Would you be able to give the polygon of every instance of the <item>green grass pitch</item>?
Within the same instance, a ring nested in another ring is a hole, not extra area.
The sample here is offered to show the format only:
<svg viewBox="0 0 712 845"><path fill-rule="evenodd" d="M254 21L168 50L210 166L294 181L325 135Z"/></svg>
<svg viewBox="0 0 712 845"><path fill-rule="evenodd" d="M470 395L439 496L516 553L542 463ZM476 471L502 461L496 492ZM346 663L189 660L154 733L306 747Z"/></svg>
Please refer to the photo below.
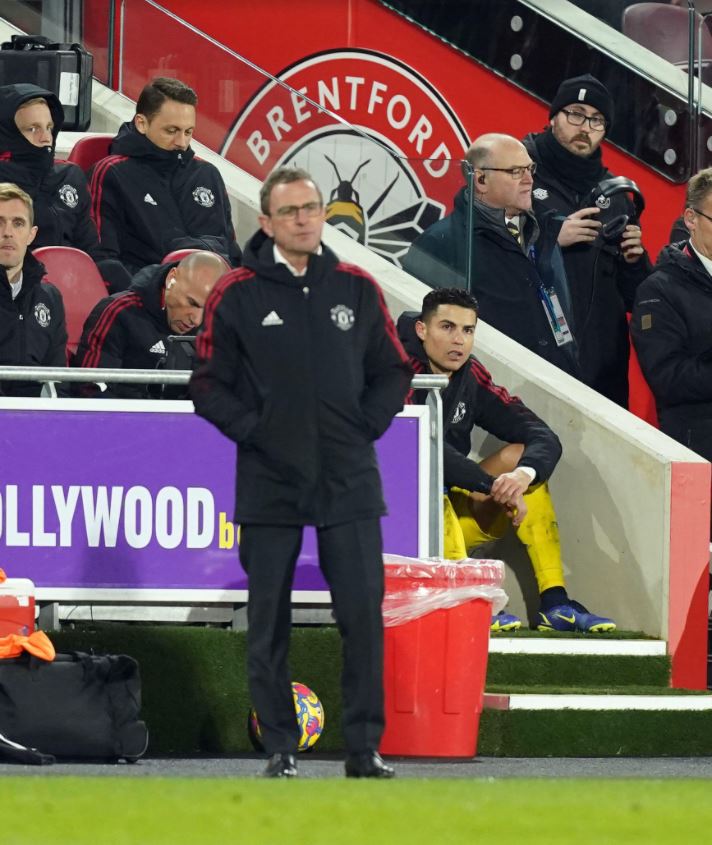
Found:
<svg viewBox="0 0 712 845"><path fill-rule="evenodd" d="M240 779L90 778L41 776L2 778L3 794L0 845L29 845L35 843L86 845L201 845L205 843L243 843L247 845L377 845L470 843L500 841L523 843L544 839L594 845L681 842L687 837L703 843L712 830L712 806L709 781L683 780L405 780L382 782L306 779L289 782Z"/></svg>

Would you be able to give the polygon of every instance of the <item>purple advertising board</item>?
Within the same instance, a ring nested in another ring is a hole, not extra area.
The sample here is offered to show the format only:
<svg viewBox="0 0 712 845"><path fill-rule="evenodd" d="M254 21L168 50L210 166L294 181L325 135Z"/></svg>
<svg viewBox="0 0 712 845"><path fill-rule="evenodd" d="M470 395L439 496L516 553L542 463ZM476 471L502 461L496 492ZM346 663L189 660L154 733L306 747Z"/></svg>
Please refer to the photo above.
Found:
<svg viewBox="0 0 712 845"><path fill-rule="evenodd" d="M237 533L232 522L236 446L193 412L190 403L55 400L2 400L0 406L0 564L9 576L29 578L36 584L38 598L129 597L135 601L138 591L148 599L171 598L240 601L246 590L246 576L238 561ZM427 449L424 408L406 408L376 445L389 513L383 521L384 551L418 557L427 548L427 492L423 470ZM294 581L294 596L313 600L329 599L318 565L314 530L307 527Z"/></svg>

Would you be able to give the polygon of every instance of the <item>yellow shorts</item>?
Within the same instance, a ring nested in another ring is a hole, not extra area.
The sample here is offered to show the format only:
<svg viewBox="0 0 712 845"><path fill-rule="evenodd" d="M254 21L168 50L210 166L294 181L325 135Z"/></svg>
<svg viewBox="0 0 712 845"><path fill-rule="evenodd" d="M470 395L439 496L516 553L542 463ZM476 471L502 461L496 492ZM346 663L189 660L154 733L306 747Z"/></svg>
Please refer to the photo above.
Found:
<svg viewBox="0 0 712 845"><path fill-rule="evenodd" d="M453 488L444 497L444 558L452 560L460 560L468 557L468 551L493 540L498 538L483 531L471 513L469 506L469 497L466 491Z"/></svg>

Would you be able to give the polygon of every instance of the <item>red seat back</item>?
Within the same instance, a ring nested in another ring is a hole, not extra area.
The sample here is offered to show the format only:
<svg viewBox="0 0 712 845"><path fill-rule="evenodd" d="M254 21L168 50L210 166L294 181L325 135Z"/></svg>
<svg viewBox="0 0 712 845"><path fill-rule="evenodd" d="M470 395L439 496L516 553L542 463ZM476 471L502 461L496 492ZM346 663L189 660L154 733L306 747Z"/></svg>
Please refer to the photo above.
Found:
<svg viewBox="0 0 712 845"><path fill-rule="evenodd" d="M113 139L113 135L106 134L104 135L88 135L79 139L74 145L68 157L68 161L75 163L85 172L88 172L91 167L98 161L106 157L110 154L109 150L110 144Z"/></svg>
<svg viewBox="0 0 712 845"><path fill-rule="evenodd" d="M60 290L64 302L68 339L67 347L71 354L75 352L80 339L85 320L98 301L108 295L106 286L94 261L87 253L75 248L63 246L44 246L33 251L33 256L43 263L47 271L46 280L52 283Z"/></svg>
<svg viewBox="0 0 712 845"><path fill-rule="evenodd" d="M674 6L659 2L644 2L631 5L624 10L622 20L622 30L625 35L668 61L678 64L686 64L689 52L688 11L686 7ZM702 26L702 61L712 60L712 34L707 27ZM697 28L702 18L696 13L695 43L697 43Z"/></svg>

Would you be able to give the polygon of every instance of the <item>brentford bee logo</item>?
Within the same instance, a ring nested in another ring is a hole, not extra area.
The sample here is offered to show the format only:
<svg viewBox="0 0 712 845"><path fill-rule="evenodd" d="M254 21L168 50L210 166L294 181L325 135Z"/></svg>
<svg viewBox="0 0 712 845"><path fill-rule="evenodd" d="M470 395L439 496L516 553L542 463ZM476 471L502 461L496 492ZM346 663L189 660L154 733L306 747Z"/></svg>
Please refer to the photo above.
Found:
<svg viewBox="0 0 712 845"><path fill-rule="evenodd" d="M463 184L460 162L469 144L467 135L448 103L417 72L391 57L370 50L340 50L311 55L279 73L250 99L236 118L220 150L224 156L261 180L278 165L302 167L312 175L324 195L327 222L397 265L413 240L451 209L453 198Z"/></svg>
<svg viewBox="0 0 712 845"><path fill-rule="evenodd" d="M62 185L59 190L59 197L68 207L73 209L77 207L79 200L78 190L73 186L68 184Z"/></svg>
<svg viewBox="0 0 712 845"><path fill-rule="evenodd" d="M351 329L355 321L355 318L353 310L347 306L340 304L333 307L330 312L331 318L336 326L343 331L347 331Z"/></svg>
<svg viewBox="0 0 712 845"><path fill-rule="evenodd" d="M51 319L51 313L49 307L41 302L35 305L34 310L34 314L35 318L41 327L46 328L50 325Z"/></svg>
<svg viewBox="0 0 712 845"><path fill-rule="evenodd" d="M212 190L206 187L199 186L195 188L192 194L194 201L203 207L209 208L214 206L215 200Z"/></svg>

